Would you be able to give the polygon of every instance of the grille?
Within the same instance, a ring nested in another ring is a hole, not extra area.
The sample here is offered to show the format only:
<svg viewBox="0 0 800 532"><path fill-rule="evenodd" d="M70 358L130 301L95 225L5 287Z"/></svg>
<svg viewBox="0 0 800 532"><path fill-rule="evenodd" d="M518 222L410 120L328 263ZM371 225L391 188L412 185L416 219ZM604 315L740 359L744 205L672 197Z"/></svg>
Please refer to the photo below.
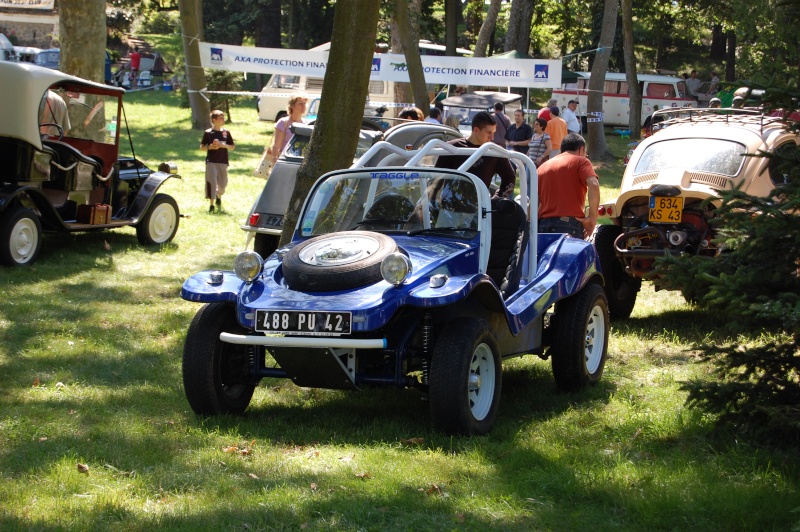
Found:
<svg viewBox="0 0 800 532"><path fill-rule="evenodd" d="M724 189L731 188L731 181L726 177L715 174L701 173L691 172L689 175L691 183L695 183L708 185L718 189Z"/></svg>
<svg viewBox="0 0 800 532"><path fill-rule="evenodd" d="M642 174L634 178L633 182L633 186L634 186L653 181L657 178L659 172L654 172L652 173Z"/></svg>

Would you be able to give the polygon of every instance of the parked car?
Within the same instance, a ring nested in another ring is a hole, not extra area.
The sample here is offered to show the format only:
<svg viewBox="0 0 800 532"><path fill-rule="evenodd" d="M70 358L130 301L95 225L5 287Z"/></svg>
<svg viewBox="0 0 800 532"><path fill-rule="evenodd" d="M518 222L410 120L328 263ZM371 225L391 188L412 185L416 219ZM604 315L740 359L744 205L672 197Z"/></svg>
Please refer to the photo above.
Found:
<svg viewBox="0 0 800 532"><path fill-rule="evenodd" d="M451 434L484 434L490 430L499 411L503 360L527 354L551 358L555 381L561 389L576 390L600 380L606 358L609 327L606 302L594 247L588 242L560 234L537 234L536 168L526 156L489 143L476 149L456 148L436 138L417 150L406 150L386 141L376 143L349 169L327 173L315 183L303 206L291 243L265 258L252 251L243 251L235 259L232 271L203 271L185 281L181 293L185 300L204 303L188 328L183 357L183 383L189 405L200 416L241 412L248 407L257 384L264 377L287 377L299 386L355 390L370 386L416 389L427 395L435 429ZM466 170L481 156L506 157L520 168L520 203L507 199L491 199L488 187ZM458 170L448 170L422 165L446 153L472 156Z"/></svg>
<svg viewBox="0 0 800 532"><path fill-rule="evenodd" d="M600 220L612 223L597 226L593 238L606 280L605 288L612 320L630 317L643 279L654 280L657 289L662 288L654 272L655 259L665 255L697 255L714 258L722 251L715 242L714 226L709 223L720 203L719 192L739 186L750 195L764 196L785 181L770 158L754 155L760 152L769 154L796 147L800 142L798 135L785 130L779 118L764 116L759 109L705 109L684 108L659 110L653 116L656 132L638 145L631 156L621 183L620 193L614 201L600 206ZM688 300L694 295L685 293Z"/></svg>
<svg viewBox="0 0 800 532"><path fill-rule="evenodd" d="M39 66L56 70L60 70L60 48L52 48L41 51L35 56L34 63ZM104 73L104 79L105 83L110 84L112 81L111 66L111 59L110 55L106 50L105 54Z"/></svg>
<svg viewBox="0 0 800 532"><path fill-rule="evenodd" d="M36 56L43 50L35 47L19 46L14 46L17 57L20 62L24 62L35 63Z"/></svg>
<svg viewBox="0 0 800 532"><path fill-rule="evenodd" d="M253 205L246 221L241 227L248 234L245 248L253 239L253 249L263 257L268 257L277 249L283 227L284 214L294 188L297 172L305 154L314 126L296 124L291 126L294 135L275 164L269 177L261 193ZM365 117L362 121L362 127L355 157L356 161L376 142L384 139L397 147L416 149L431 139L451 140L458 135L454 130L445 126L416 122L403 122L383 132L384 119Z"/></svg>
<svg viewBox="0 0 800 532"><path fill-rule="evenodd" d="M171 164L162 164L156 173L133 157L119 157L121 128L117 127L122 108L123 90L26 63L0 62L0 111L5 119L0 122L0 262L12 266L25 266L35 261L41 250L43 233L80 232L134 225L141 244L161 244L171 241L177 231L179 220L179 206L171 196L159 192L159 187L177 171Z"/></svg>

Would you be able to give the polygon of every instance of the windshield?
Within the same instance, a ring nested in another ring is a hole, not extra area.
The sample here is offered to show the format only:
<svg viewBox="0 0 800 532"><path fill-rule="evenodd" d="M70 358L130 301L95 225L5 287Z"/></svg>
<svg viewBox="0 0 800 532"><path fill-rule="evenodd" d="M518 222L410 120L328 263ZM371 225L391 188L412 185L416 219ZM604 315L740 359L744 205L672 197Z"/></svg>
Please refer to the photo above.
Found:
<svg viewBox="0 0 800 532"><path fill-rule="evenodd" d="M54 138L61 136L80 139L109 144L115 144L116 138L118 105L119 101L116 96L109 96L81 93L69 90L51 89L46 92L40 103L39 118L40 132Z"/></svg>
<svg viewBox="0 0 800 532"><path fill-rule="evenodd" d="M362 230L390 232L446 232L449 236L473 238L477 232L479 215L478 194L473 182L467 177L435 170L427 171L366 171L332 176L316 188L308 203L301 222L301 234L305 237L347 230Z"/></svg>
<svg viewBox="0 0 800 532"><path fill-rule="evenodd" d="M746 151L745 146L736 142L718 139L704 139L692 138L669 140L655 143L648 146L640 158L635 168L634 175L644 174L670 168L678 168L690 171L714 173L733 177L739 173Z"/></svg>
<svg viewBox="0 0 800 532"><path fill-rule="evenodd" d="M310 142L310 137L305 135L295 134L292 137L285 153L287 157L292 157L305 158ZM367 135L362 131L359 137L355 155L353 161L355 162L370 149L374 142L374 137Z"/></svg>

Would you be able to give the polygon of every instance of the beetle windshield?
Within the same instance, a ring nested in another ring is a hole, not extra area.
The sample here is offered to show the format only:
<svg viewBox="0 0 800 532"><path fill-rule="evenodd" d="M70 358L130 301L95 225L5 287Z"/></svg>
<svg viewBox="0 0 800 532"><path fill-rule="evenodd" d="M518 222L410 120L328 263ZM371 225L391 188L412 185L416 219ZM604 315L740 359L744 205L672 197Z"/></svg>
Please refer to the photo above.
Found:
<svg viewBox="0 0 800 532"><path fill-rule="evenodd" d="M304 237L348 230L364 230L384 232L412 232L424 230L429 233L446 232L450 236L472 238L477 233L479 215L478 194L473 181L463 175L438 171L367 171L334 175L316 187L308 203L301 222L301 233Z"/></svg>
<svg viewBox="0 0 800 532"><path fill-rule="evenodd" d="M659 171L670 168L679 168L690 171L714 173L729 176L736 176L739 172L743 162L747 147L739 143L720 139L706 139L688 138L670 140L654 143L647 147L637 163L634 173L636 175Z"/></svg>

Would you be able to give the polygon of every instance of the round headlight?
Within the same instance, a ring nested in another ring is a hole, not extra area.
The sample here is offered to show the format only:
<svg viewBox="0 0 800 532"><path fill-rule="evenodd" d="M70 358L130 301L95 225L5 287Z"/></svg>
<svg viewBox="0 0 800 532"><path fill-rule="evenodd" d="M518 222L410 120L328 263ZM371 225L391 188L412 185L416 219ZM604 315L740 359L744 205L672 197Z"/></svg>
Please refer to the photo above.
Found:
<svg viewBox="0 0 800 532"><path fill-rule="evenodd" d="M381 264L381 273L384 280L393 285L399 285L405 281L412 269L410 260L407 256L399 252L395 252L384 258Z"/></svg>
<svg viewBox="0 0 800 532"><path fill-rule="evenodd" d="M234 259L234 271L238 278L242 279L243 281L250 282L257 278L260 273L261 273L263 265L263 259L258 253L251 251L243 251Z"/></svg>

